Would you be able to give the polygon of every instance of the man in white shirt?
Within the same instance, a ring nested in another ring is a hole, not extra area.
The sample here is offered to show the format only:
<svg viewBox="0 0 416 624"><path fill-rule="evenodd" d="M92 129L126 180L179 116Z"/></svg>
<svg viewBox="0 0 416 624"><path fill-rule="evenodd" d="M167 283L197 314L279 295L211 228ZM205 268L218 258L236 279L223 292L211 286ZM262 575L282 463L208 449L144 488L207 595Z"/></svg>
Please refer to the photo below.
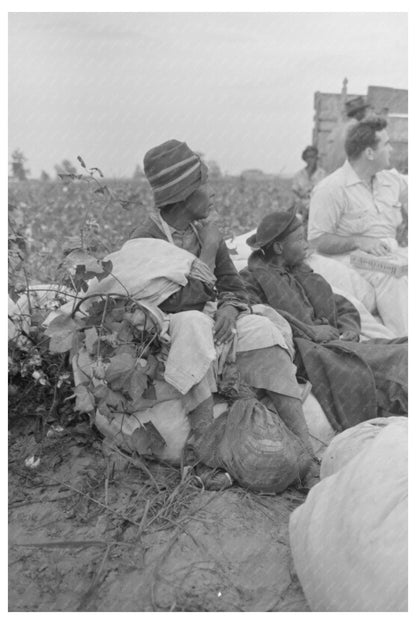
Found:
<svg viewBox="0 0 416 624"><path fill-rule="evenodd" d="M311 196L308 237L313 247L320 253L334 256L338 260L350 265L350 253L358 248L374 256L404 257L408 250L399 249L395 233L402 220L402 203L407 193L407 177L389 168L392 149L386 127L387 121L379 116L360 121L349 129L345 144L348 161L316 186ZM374 287L378 312L384 324L398 336L407 335L407 323L408 283L407 276L397 277L376 270L356 269Z"/></svg>

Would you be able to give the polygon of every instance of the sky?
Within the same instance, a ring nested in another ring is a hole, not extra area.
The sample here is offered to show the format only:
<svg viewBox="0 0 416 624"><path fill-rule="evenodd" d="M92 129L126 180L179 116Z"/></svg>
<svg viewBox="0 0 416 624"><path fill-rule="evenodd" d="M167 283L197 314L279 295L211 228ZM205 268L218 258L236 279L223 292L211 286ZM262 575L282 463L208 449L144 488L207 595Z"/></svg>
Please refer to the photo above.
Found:
<svg viewBox="0 0 416 624"><path fill-rule="evenodd" d="M343 78L347 77L349 93L366 94L369 84L408 89L407 13L314 12L204 13L175 12L85 13L16 13L10 12L8 32L8 104L9 156L14 149L23 150L31 177L38 177L42 170L55 175L54 166L66 158L75 164L77 155L81 155L88 167L98 166L107 176L131 176L147 150L164 141L173 138L185 141L208 160L215 160L224 173L236 174L245 169L256 168L269 173L292 174L304 165L299 154L312 140L314 92L341 92Z"/></svg>

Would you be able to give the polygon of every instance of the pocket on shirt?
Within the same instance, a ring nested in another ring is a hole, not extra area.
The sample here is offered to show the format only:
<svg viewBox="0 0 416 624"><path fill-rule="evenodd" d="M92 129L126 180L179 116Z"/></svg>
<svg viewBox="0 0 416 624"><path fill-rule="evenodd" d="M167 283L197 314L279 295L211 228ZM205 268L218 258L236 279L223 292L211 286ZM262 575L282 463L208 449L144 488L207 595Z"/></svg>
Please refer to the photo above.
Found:
<svg viewBox="0 0 416 624"><path fill-rule="evenodd" d="M347 218L354 221L358 221L364 219L368 216L366 212L360 211L349 211L346 215Z"/></svg>
<svg viewBox="0 0 416 624"><path fill-rule="evenodd" d="M352 233L358 233L356 234L362 233L367 230L371 223L371 216L365 212L361 212L355 211L353 212L349 212L347 218L348 223Z"/></svg>

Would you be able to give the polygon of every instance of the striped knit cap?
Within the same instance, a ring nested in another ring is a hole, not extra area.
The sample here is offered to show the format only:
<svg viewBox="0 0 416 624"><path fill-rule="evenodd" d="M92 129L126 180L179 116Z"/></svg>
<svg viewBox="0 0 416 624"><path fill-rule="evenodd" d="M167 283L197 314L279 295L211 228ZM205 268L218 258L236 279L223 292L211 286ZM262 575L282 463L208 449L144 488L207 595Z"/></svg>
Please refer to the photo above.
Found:
<svg viewBox="0 0 416 624"><path fill-rule="evenodd" d="M156 208L182 201L188 197L202 184L206 182L208 170L198 155L191 150L186 143L175 140L169 140L160 145L153 148L146 153L144 159L144 172L152 188Z"/></svg>

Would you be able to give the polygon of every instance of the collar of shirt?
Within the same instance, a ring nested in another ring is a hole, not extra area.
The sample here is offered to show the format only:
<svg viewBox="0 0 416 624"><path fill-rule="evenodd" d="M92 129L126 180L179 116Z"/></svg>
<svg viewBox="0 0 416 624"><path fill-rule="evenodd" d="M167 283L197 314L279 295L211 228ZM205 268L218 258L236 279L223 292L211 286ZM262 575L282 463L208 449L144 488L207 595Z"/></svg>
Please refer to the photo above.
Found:
<svg viewBox="0 0 416 624"><path fill-rule="evenodd" d="M362 184L368 188L368 187L362 179L360 179L348 160L347 159L342 167L344 173L346 186L353 186L357 184ZM373 184L373 189L375 184L383 186L389 186L388 181L384 179L383 172L382 171L375 174L372 178Z"/></svg>

